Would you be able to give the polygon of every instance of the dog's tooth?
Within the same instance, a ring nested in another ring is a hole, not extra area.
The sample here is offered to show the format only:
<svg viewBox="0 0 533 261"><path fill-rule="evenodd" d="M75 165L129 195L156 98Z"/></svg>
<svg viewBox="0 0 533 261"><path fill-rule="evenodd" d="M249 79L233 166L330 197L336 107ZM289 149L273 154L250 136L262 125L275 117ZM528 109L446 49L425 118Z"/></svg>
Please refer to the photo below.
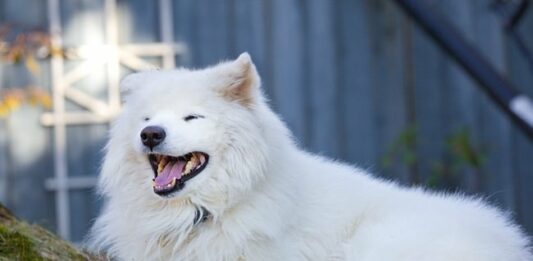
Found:
<svg viewBox="0 0 533 261"><path fill-rule="evenodd" d="M202 153L199 157L199 163L201 163L197 165L203 165L205 163L206 159L204 155Z"/></svg>
<svg viewBox="0 0 533 261"><path fill-rule="evenodd" d="M191 158L190 156L189 162L194 161L195 161L197 156L196 157L196 153L191 153Z"/></svg>
<svg viewBox="0 0 533 261"><path fill-rule="evenodd" d="M182 175L186 175L189 174L190 170L191 170L193 165L192 165L195 160L195 154L193 153L189 160L187 162L184 168Z"/></svg>
<svg viewBox="0 0 533 261"><path fill-rule="evenodd" d="M195 153L195 156L191 159L190 163L191 161L192 165L197 165L199 161L199 159L196 155Z"/></svg>
<svg viewBox="0 0 533 261"><path fill-rule="evenodd" d="M168 158L167 157L163 157L162 155L162 159L159 162L158 166L158 170L157 170L159 174L162 170L163 170L165 166L168 162Z"/></svg>
<svg viewBox="0 0 533 261"><path fill-rule="evenodd" d="M189 173L191 170L193 166L193 165L192 161L188 161L185 167L185 171L184 169L183 174L184 175L190 174Z"/></svg>

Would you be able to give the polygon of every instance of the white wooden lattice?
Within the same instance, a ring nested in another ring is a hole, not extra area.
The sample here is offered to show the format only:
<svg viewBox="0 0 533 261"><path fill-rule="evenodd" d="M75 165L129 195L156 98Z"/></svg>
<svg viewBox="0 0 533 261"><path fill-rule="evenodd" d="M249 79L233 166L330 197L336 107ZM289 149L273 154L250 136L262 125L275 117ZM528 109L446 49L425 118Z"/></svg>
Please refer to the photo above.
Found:
<svg viewBox="0 0 533 261"><path fill-rule="evenodd" d="M54 127L54 177L46 181L45 187L55 192L56 209L58 234L66 239L70 239L70 223L69 190L94 187L96 180L95 176L77 177L69 177L67 166L66 126L71 125L107 123L120 112L120 95L119 90L120 66L122 65L137 71L156 67L139 56L162 57L162 68L173 68L175 64L175 56L186 54L186 46L181 43L175 43L173 35L173 20L171 0L159 0L159 13L162 42L145 44L133 44L119 45L117 27L117 7L116 0L104 0L106 45L81 46L76 49L76 53L86 60L79 65L65 73L64 66L64 58L60 55L54 54L51 59L52 88L54 105L52 113L44 113L41 118L42 125ZM74 83L92 74L92 68L98 65L106 65L107 72L108 100L104 101L95 98L77 89L71 87ZM62 49L62 26L60 18L60 0L48 0L48 9L49 29L52 36L52 49ZM66 110L65 103L66 98L85 108L83 112L70 112ZM90 56L96 52L103 54L95 57Z"/></svg>

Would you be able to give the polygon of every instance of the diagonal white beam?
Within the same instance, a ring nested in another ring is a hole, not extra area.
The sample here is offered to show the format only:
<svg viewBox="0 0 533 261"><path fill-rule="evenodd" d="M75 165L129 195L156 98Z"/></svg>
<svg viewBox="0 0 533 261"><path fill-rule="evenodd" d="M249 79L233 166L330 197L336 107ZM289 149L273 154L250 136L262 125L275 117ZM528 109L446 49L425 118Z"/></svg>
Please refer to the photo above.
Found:
<svg viewBox="0 0 533 261"><path fill-rule="evenodd" d="M108 62L109 62L109 60L105 58L100 58L102 59L91 59L83 62L72 69L63 75L62 83L64 87L65 86L70 86L76 82L90 75L97 66L100 66Z"/></svg>
<svg viewBox="0 0 533 261"><path fill-rule="evenodd" d="M120 51L119 54L120 62L124 65L136 71L149 70L157 69L157 66L142 59L137 56L132 54L132 53L125 51Z"/></svg>
<svg viewBox="0 0 533 261"><path fill-rule="evenodd" d="M65 88L64 91L65 97L86 108L95 113L99 115L104 115L108 114L109 108L107 104L81 91L77 89L71 88Z"/></svg>

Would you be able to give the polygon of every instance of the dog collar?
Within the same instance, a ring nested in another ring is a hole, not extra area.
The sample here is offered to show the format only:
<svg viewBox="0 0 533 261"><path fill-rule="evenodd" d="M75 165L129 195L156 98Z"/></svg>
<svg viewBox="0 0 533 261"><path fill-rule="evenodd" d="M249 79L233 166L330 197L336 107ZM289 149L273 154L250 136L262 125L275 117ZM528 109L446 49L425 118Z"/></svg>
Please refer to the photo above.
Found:
<svg viewBox="0 0 533 261"><path fill-rule="evenodd" d="M194 220L193 225L197 225L202 223L208 220L208 219L211 215L209 211L203 207L201 207L196 209L196 212Z"/></svg>

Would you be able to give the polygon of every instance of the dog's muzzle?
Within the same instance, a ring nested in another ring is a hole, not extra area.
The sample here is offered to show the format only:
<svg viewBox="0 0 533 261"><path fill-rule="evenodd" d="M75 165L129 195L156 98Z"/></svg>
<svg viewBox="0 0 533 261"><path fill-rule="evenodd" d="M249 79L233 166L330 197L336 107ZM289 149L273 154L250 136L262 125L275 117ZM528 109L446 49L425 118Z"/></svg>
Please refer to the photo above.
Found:
<svg viewBox="0 0 533 261"><path fill-rule="evenodd" d="M180 190L184 187L185 182L193 178L201 172L208 164L209 157L206 153L200 152L193 152L177 157L168 155L156 154L149 154L148 158L154 172L153 187L155 193L162 196L166 196L173 192Z"/></svg>

